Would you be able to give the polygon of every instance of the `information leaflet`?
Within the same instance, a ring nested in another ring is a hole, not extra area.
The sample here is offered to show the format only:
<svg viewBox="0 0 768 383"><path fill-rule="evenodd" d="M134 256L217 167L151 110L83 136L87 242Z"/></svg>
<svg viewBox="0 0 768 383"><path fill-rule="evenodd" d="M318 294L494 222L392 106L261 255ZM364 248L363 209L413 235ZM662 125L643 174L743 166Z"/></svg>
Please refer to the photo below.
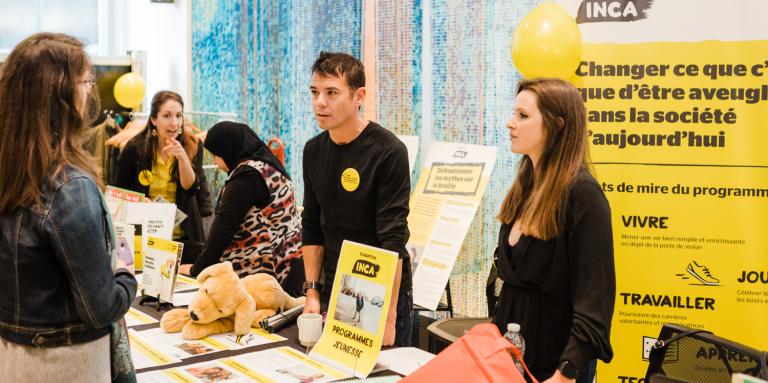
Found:
<svg viewBox="0 0 768 383"><path fill-rule="evenodd" d="M432 310L437 308L465 238L488 184L496 158L496 147L440 142L431 142L416 188L410 200L410 213L408 219L410 237L407 247L415 270L413 276L414 303L422 307Z"/></svg>
<svg viewBox="0 0 768 383"><path fill-rule="evenodd" d="M326 323L321 337L309 355L313 358L348 374L364 378L373 370L379 355L390 305L393 286L399 256L393 252L345 240L342 245L332 289Z"/></svg>

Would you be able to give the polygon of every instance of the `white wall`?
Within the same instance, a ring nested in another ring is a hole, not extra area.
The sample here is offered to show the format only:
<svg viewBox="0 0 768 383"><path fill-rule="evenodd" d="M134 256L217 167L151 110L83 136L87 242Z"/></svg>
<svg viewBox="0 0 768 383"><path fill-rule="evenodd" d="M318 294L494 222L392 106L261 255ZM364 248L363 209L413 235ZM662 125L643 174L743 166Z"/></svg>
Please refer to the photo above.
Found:
<svg viewBox="0 0 768 383"><path fill-rule="evenodd" d="M68 33L89 40L93 40L94 36L82 33L82 29L90 23L97 23L97 37L90 44L89 53L94 57L103 58L124 57L129 50L140 50L146 52L145 79L147 86L145 107L158 90L172 90L182 95L187 110L191 110L191 0L177 0L173 3L152 3L148 0L97 0L42 3L25 0L0 0L0 53L0 62L18 41L33 33L43 30ZM87 11L76 11L87 6ZM41 18L47 23L40 23Z"/></svg>
<svg viewBox="0 0 768 383"><path fill-rule="evenodd" d="M122 0L116 9L124 15L124 35L116 38L120 53L124 54L128 50L141 50L146 52L146 72L144 77L147 87L145 100L147 108L152 96L159 90L171 90L180 94L185 101L185 110L192 110L191 99L191 9L189 0L178 0L174 3L152 3L148 0Z"/></svg>

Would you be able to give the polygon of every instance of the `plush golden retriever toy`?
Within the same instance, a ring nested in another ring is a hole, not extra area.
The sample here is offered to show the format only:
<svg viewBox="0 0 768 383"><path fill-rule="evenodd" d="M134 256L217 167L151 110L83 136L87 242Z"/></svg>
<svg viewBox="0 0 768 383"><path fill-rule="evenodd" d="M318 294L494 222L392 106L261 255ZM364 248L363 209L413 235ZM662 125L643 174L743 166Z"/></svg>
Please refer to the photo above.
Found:
<svg viewBox="0 0 768 383"><path fill-rule="evenodd" d="M288 295L274 277L268 274L260 273L240 279L234 271L231 262L225 262L209 266L196 277L201 286L197 294L187 309L176 309L166 312L162 317L160 324L163 331L171 333L181 331L184 339L200 339L212 334L226 333L232 331L239 335L247 334L251 327L257 327L261 320L276 314L278 310L286 310L304 304L306 297L294 298Z"/></svg>

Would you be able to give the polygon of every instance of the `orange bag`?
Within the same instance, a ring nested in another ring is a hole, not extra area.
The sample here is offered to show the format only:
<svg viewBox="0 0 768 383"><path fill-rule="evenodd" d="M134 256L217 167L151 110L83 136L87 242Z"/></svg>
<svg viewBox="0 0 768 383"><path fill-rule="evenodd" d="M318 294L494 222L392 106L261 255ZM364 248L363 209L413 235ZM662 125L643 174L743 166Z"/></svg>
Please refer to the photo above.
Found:
<svg viewBox="0 0 768 383"><path fill-rule="evenodd" d="M509 352L513 353L522 361L520 351L501 335L497 327L490 323L475 325L471 330L445 349L429 362L405 378L401 382L411 383L418 382L487 382L492 383L499 382L526 383L525 379L518 370ZM528 375L534 383L539 383L531 374L527 367L523 364Z"/></svg>
<svg viewBox="0 0 768 383"><path fill-rule="evenodd" d="M283 166L285 166L285 147L283 143L279 137L273 137L268 140L267 146L278 159Z"/></svg>

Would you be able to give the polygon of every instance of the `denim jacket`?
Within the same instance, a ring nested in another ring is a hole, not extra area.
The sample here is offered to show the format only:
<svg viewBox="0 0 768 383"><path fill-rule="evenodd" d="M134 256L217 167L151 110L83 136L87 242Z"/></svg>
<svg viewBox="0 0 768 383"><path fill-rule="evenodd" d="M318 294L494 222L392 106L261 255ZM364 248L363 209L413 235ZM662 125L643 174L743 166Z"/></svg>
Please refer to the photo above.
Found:
<svg viewBox="0 0 768 383"><path fill-rule="evenodd" d="M12 214L0 215L0 337L16 343L41 347L63 346L90 341L107 335L110 323L120 320L128 310L136 294L137 284L135 278L126 270L120 269L113 275L110 252L112 236L106 209L100 192L91 177L78 169L66 167L51 185L43 186L40 206L18 209Z"/></svg>

